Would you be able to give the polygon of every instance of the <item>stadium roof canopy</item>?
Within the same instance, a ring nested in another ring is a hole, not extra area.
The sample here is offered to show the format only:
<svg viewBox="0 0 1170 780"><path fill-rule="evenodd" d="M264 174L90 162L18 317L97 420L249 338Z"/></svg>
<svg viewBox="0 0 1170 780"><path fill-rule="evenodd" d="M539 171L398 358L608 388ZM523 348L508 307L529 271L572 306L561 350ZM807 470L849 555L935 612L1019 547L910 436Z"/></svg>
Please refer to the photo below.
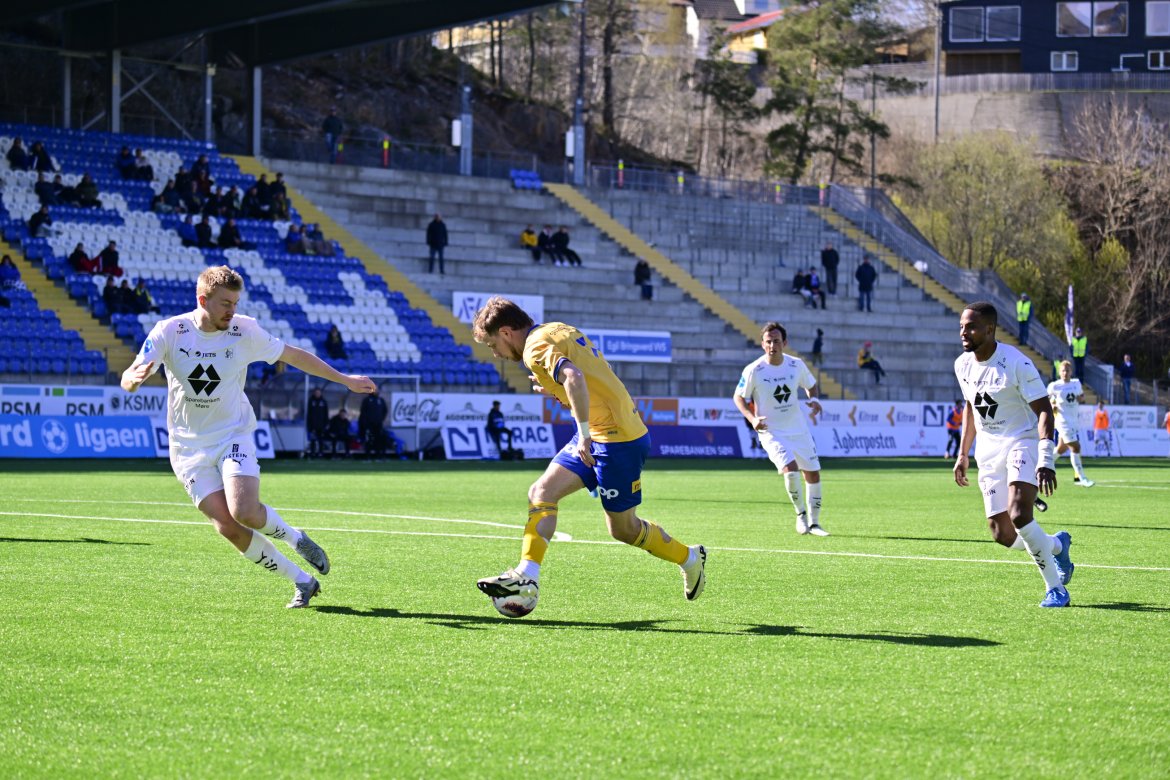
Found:
<svg viewBox="0 0 1170 780"><path fill-rule="evenodd" d="M81 53L102 53L148 44L205 36L209 44L209 60L223 62L233 58L250 67L262 66L520 13L549 5L548 0L304 0L199 0L191 5L144 0L17 0L0 4L0 28L28 19L52 16L60 18L63 50Z"/></svg>

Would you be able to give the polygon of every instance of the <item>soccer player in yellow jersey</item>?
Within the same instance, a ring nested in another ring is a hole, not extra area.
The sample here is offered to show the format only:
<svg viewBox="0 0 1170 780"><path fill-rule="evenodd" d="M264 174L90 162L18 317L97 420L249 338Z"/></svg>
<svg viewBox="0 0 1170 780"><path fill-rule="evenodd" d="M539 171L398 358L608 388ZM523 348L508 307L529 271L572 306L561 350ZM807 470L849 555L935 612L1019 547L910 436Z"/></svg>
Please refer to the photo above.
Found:
<svg viewBox="0 0 1170 780"><path fill-rule="evenodd" d="M556 527L558 501L581 489L598 490L610 534L616 539L681 566L686 599L695 601L704 590L706 550L701 545L688 547L648 520L638 517L635 509L641 501L641 471L650 449L649 435L629 394L596 347L580 330L560 322L535 325L530 316L512 301L493 296L477 314L474 323L474 338L489 347L497 357L523 362L530 372L534 391L551 395L570 409L578 430L529 490L528 520L524 531L521 560L515 568L478 582L478 587L492 599L519 593L535 595L543 558Z"/></svg>

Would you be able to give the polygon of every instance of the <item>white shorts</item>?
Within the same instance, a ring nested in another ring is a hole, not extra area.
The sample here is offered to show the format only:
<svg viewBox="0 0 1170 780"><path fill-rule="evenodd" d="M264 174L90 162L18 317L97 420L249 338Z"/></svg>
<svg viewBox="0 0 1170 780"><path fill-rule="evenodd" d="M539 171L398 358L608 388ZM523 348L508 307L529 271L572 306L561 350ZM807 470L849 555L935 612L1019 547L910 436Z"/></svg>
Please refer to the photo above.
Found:
<svg viewBox="0 0 1170 780"><path fill-rule="evenodd" d="M1036 474L1039 444L1039 440L1014 440L1003 446L990 445L984 449L977 445L975 455L978 467L978 483L983 495L986 514L989 518L1007 511L1009 506L1008 486L1014 482L1022 482L1034 486L1038 484Z"/></svg>
<svg viewBox="0 0 1170 780"><path fill-rule="evenodd" d="M173 471L197 507L209 496L224 489L224 480L229 477L246 476L260 478L260 468L255 449L253 435L250 433L227 440L222 446L210 449L196 449L174 446L170 450L170 460Z"/></svg>
<svg viewBox="0 0 1170 780"><path fill-rule="evenodd" d="M1068 444L1079 442L1079 427L1075 424L1062 416L1056 416L1055 421L1055 429L1058 435L1058 442Z"/></svg>
<svg viewBox="0 0 1170 780"><path fill-rule="evenodd" d="M820 465L813 440L810 434L805 432L773 434L766 430L758 433L761 445L779 471L795 460L801 471L820 471Z"/></svg>

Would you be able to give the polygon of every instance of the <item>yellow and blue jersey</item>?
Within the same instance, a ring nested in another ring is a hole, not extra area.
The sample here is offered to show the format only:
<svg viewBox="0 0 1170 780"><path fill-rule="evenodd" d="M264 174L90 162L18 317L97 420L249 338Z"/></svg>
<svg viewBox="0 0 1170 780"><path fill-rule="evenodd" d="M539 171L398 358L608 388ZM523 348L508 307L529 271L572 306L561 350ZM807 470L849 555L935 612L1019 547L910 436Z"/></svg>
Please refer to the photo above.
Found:
<svg viewBox="0 0 1170 780"><path fill-rule="evenodd" d="M568 361L584 374L589 394L589 417L591 438L597 442L612 443L633 441L647 434L647 429L637 411L631 396L591 340L578 329L563 323L553 322L535 326L528 334L523 353L523 362L546 392L568 407L570 401L563 385L562 367Z"/></svg>

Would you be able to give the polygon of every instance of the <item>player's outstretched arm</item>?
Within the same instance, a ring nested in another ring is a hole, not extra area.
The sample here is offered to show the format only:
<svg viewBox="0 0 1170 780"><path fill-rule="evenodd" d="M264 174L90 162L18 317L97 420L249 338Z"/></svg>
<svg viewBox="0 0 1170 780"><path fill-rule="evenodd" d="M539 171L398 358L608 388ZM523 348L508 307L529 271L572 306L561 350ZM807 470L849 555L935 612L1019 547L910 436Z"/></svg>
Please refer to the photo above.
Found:
<svg viewBox="0 0 1170 780"><path fill-rule="evenodd" d="M286 345L281 355L280 360L308 374L342 384L355 393L375 393L377 388L374 382L366 376L343 374L315 355L297 347Z"/></svg>
<svg viewBox="0 0 1170 780"><path fill-rule="evenodd" d="M136 392L144 381L150 376L153 370L154 362L151 361L143 363L136 359L121 375L120 386L127 392Z"/></svg>

